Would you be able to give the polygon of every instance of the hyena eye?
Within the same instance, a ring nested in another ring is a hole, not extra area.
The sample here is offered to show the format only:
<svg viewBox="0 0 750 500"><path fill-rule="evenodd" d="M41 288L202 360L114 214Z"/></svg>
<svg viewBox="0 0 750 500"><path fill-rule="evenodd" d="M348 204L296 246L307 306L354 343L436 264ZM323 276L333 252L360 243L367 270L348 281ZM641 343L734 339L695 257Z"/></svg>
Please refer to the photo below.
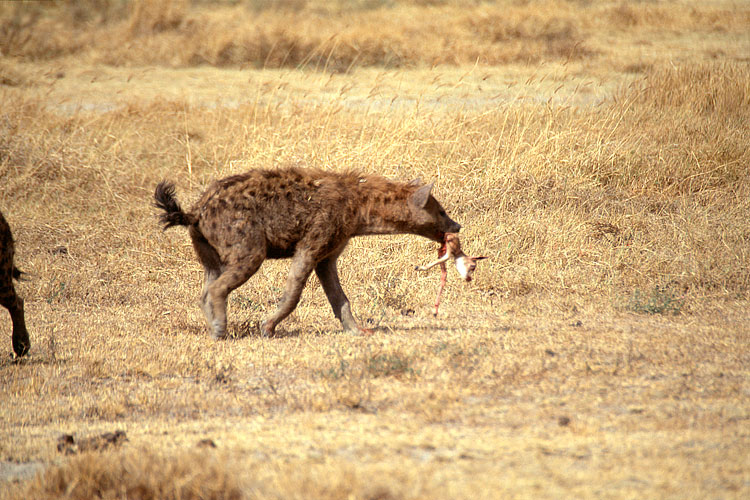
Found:
<svg viewBox="0 0 750 500"><path fill-rule="evenodd" d="M445 210L441 208L439 211L439 215L442 216L446 216L447 214Z"/></svg>

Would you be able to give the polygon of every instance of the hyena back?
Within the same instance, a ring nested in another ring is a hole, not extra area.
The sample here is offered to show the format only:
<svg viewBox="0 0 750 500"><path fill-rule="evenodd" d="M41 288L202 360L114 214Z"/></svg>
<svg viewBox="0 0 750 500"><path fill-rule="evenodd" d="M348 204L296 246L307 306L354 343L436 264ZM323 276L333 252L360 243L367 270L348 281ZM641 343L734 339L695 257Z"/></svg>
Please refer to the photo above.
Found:
<svg viewBox="0 0 750 500"><path fill-rule="evenodd" d="M201 196L191 210L183 211L175 198L173 184L164 181L155 188L155 205L165 212L160 216L165 229L177 225L187 226L197 255L204 268L204 284L200 303L214 338L226 337L226 304L228 294L249 279L267 258L292 258L292 263L285 289L275 312L262 323L261 330L264 335L272 334L276 326L294 310L309 276L315 270L335 315L347 331L364 332L353 317L348 299L341 286L337 269L337 259L353 236L381 234L416 234L439 242L447 232L458 232L461 226L451 219L431 194L432 184L420 186L418 181L407 183L393 182L379 176L296 168L274 170L255 170L216 181Z"/></svg>
<svg viewBox="0 0 750 500"><path fill-rule="evenodd" d="M23 300L16 294L13 283L13 279L20 279L21 273L14 263L14 243L10 227L0 211L0 304L10 312L12 323L12 344L15 354L19 357L24 356L30 348L30 342L25 323Z"/></svg>

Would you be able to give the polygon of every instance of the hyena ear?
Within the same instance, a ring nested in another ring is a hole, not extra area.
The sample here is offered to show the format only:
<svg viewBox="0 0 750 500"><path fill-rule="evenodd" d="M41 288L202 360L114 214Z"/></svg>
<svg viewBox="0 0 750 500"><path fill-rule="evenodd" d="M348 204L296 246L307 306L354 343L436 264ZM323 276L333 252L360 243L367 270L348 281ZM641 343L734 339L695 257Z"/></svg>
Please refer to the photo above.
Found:
<svg viewBox="0 0 750 500"><path fill-rule="evenodd" d="M411 186L420 186L422 183L421 179L422 178L418 177L409 182L408 185Z"/></svg>
<svg viewBox="0 0 750 500"><path fill-rule="evenodd" d="M431 190L433 186L433 183L430 183L419 188L412 194L411 199L412 203L418 208L424 208L429 200Z"/></svg>

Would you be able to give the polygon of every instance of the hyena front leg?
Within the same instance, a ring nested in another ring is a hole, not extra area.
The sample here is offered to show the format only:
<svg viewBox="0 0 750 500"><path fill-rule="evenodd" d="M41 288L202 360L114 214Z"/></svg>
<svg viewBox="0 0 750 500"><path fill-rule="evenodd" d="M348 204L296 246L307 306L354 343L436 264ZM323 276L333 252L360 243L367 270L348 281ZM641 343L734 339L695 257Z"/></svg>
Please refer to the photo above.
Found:
<svg viewBox="0 0 750 500"><path fill-rule="evenodd" d="M337 267L337 262L335 256L322 261L316 266L315 270L332 308L335 316L342 324L345 331L351 332L357 334L363 333L367 334L371 334L372 330L365 329L359 326L352 313L350 303L341 285L338 274Z"/></svg>
<svg viewBox="0 0 750 500"><path fill-rule="evenodd" d="M274 313L263 322L261 326L261 333L265 336L270 336L273 334L275 327L295 309L299 301L303 289L315 265L315 261L310 251L298 250L293 258L291 268L286 283L285 290Z"/></svg>

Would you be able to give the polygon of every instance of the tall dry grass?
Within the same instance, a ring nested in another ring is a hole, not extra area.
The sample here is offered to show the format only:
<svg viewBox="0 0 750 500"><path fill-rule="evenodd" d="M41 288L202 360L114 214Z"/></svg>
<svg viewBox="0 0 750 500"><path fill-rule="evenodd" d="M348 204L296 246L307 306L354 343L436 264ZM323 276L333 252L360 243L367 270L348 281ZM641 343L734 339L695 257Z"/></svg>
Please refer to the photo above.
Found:
<svg viewBox="0 0 750 500"><path fill-rule="evenodd" d="M40 206L56 206L55 220L63 214L95 220L102 241L80 255L97 273L105 285L118 277L97 262L102 250L141 248L146 257L136 272L144 278L162 260L176 257L168 245L155 250L139 239L154 232L147 201L156 182L165 177L177 180L180 198L187 204L214 178L256 167L289 164L336 169L358 169L406 179L419 176L438 180L436 194L465 227L468 244L492 257L476 284L484 295L521 296L534 292L610 303L630 289L669 286L695 298L746 295L748 288L748 152L747 147L750 82L746 65L705 63L680 68L660 67L618 93L614 101L591 108L556 106L525 101L501 103L485 109L457 112L435 105L398 114L362 113L339 103L301 102L280 105L286 98L232 109L204 109L177 102L136 103L109 113L60 116L33 102L13 101L3 111L1 148L4 204L16 204L16 217L41 220ZM365 240L354 245L375 248L375 262L393 262L372 272L370 266L352 265L345 278L350 283L392 283L393 301L404 305L428 300L409 281L430 279L404 273L430 249L428 243L409 247ZM30 248L50 248L84 236L60 228L29 242ZM68 282L65 294L91 294L87 276L77 285ZM185 236L175 232L161 242L186 246ZM376 300L360 287L358 303ZM275 287L280 285L282 276L274 274ZM186 249L180 258L192 259ZM105 286L102 293L118 293ZM256 291L263 297L269 288Z"/></svg>
<svg viewBox="0 0 750 500"><path fill-rule="evenodd" d="M309 67L338 72L361 66L409 67L444 64L496 64L607 59L613 46L606 40L614 33L636 37L636 44L664 29L682 32L743 36L750 21L750 9L727 2L696 4L687 9L676 5L612 2L581 3L568 1L463 3L443 2L427 5L412 2L356 3L328 1L257 3L249 2L190 5L186 0L155 1L142 0L125 3L91 1L82 6L77 2L63 2L46 6L19 4L4 7L0 14L0 46L4 55L35 59L48 59L72 54L113 65L165 65L182 67L196 65L264 67Z"/></svg>
<svg viewBox="0 0 750 500"><path fill-rule="evenodd" d="M197 500L238 500L243 498L241 487L237 480L237 473L227 459L209 451L199 451L184 455L178 460L158 454L151 450L139 450L139 452L104 455L90 454L75 458L66 466L53 469L35 479L25 493L31 497L39 500L57 498L80 499L107 498Z"/></svg>

